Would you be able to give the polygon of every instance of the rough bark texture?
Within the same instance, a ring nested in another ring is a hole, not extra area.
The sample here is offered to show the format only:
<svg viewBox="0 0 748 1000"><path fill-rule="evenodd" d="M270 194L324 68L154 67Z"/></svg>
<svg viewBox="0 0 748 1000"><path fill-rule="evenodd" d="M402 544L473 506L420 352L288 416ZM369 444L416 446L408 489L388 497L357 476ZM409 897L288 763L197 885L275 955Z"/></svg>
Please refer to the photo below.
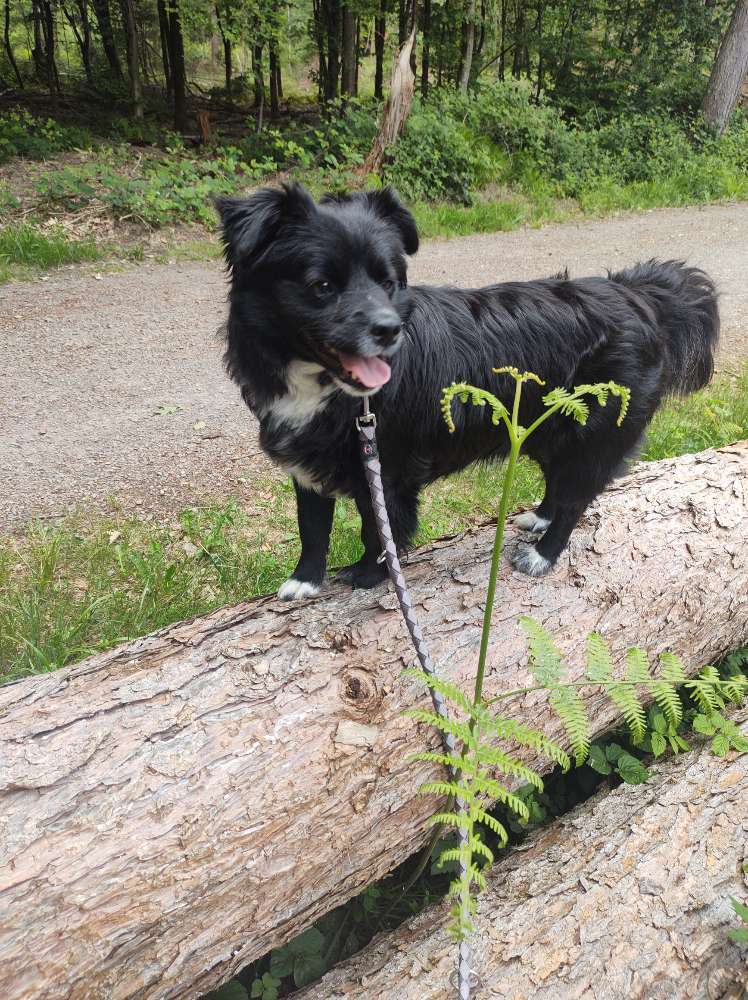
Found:
<svg viewBox="0 0 748 1000"><path fill-rule="evenodd" d="M314 600L290 605L267 597L186 622L63 670L0 688L0 995L5 1000L108 1000L193 998L392 869L424 842L424 821L434 806L414 792L432 770L406 762L410 752L438 744L434 733L401 716L404 709L429 702L426 692L400 674L415 659L390 591L354 592L337 585ZM552 631L573 662L581 662L587 633L594 628L606 635L616 656L635 643L654 653L671 647L692 671L748 641L748 441L728 448L639 467L592 506L554 573L537 581L504 568L497 593L496 632L488 660L486 696L529 683L517 615L529 612ZM417 613L440 671L468 688L475 666L493 529L486 526L415 552L405 568ZM558 736L542 697L527 695L507 711ZM596 733L609 728L615 717L609 701L591 691L587 703Z"/></svg>
<svg viewBox="0 0 748 1000"><path fill-rule="evenodd" d="M721 135L724 131L740 94L741 85L748 71L748 0L737 0L733 15L719 49L710 77L703 103L703 111L707 121L717 134Z"/></svg>
<svg viewBox="0 0 748 1000"><path fill-rule="evenodd" d="M500 860L489 874L487 891L480 897L474 940L474 967L482 980L475 1000L492 997L516 1000L693 1000L740 1000L748 986L744 950L730 942L728 931L741 924L730 904L730 896L746 900L748 877L742 871L748 837L748 753L719 760L705 747L655 765L653 776L643 786L622 786L583 805ZM330 972L320 983L296 995L299 1000L394 997L400 1000L441 1000L456 995L449 985L457 948L448 933L448 906L430 908L392 934L381 936L359 955ZM748 708L734 716L748 734Z"/></svg>
<svg viewBox="0 0 748 1000"><path fill-rule="evenodd" d="M396 142L410 113L413 98L415 77L410 64L410 57L415 41L415 27L395 58L391 75L389 94L383 110L381 122L371 150L364 164L363 173L377 171L381 168L387 149Z"/></svg>

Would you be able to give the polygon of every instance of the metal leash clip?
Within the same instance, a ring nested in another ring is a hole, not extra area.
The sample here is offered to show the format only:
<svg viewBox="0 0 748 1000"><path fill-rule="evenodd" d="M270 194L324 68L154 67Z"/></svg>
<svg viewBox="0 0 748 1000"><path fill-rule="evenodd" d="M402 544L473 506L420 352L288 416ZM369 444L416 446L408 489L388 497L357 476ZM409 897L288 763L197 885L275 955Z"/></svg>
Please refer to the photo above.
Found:
<svg viewBox="0 0 748 1000"><path fill-rule="evenodd" d="M362 425L369 426L376 428L376 417L370 408L368 396L363 396L363 411L361 415L357 417L355 421L357 429L361 430Z"/></svg>

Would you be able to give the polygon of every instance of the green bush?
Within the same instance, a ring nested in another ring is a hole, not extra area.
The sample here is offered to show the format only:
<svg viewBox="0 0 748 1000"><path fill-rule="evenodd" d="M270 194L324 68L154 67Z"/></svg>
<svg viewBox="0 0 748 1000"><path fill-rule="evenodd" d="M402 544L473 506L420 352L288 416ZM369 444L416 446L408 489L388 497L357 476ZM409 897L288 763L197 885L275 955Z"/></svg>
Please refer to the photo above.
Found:
<svg viewBox="0 0 748 1000"><path fill-rule="evenodd" d="M449 102L444 102L444 107L416 104L407 122L403 135L395 146L391 159L384 165L384 176L387 181L393 183L405 198L429 201L446 199L470 205L473 192L498 177L504 166L504 159L483 138L472 133L468 125L449 114Z"/></svg>
<svg viewBox="0 0 748 1000"><path fill-rule="evenodd" d="M17 108L0 114L0 163L6 162L16 155L33 159L43 159L60 152L78 148L90 148L93 144L93 137L87 129L62 125L50 119L37 118L24 109Z"/></svg>

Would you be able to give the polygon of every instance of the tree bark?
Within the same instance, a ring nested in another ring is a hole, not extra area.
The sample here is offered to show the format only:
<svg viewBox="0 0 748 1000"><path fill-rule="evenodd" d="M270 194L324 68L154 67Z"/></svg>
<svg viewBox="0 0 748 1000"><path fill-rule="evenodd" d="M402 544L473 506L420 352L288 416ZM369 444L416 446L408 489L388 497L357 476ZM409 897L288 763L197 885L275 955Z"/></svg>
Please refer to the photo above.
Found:
<svg viewBox="0 0 748 1000"><path fill-rule="evenodd" d="M22 77L14 57L13 48L10 39L10 0L5 0L4 9L4 45L9 63L14 73L19 89L23 89L24 85Z"/></svg>
<svg viewBox="0 0 748 1000"><path fill-rule="evenodd" d="M352 592L339 585L312 601L291 605L266 597L186 622L48 675L0 688L0 976L2 1000L191 1000L391 870L421 845L434 803L415 794L419 784L437 773L428 765L407 763L410 753L438 745L434 732L403 717L403 710L429 702L423 689L401 675L415 658L391 591ZM586 636L593 628L607 637L618 664L626 647L638 644L653 654L670 647L692 673L748 639L748 441L737 446L642 466L596 501L573 536L571 550L551 576L536 581L504 567L497 595L496 634L489 654L485 697L529 683L518 615L529 612L555 635L574 665L569 680L580 679ZM414 603L436 664L465 690L472 688L493 532L491 525L416 551L405 569ZM507 705L507 713L560 738L543 699L531 694ZM595 734L618 721L610 701L592 690L586 701Z"/></svg>
<svg viewBox="0 0 748 1000"><path fill-rule="evenodd" d="M722 760L703 747L659 762L647 783L600 793L499 860L488 875L488 888L479 898L472 962L482 982L477 997L511 997L515 1000L558 1000L563 997L693 1000L706 997L740 998L748 986L748 967L741 949L729 939L728 930L740 924L729 902L730 896L746 900L748 877L741 872L748 832L748 753ZM392 996L402 1000L445 1000L455 995L449 984L457 949L448 932L448 905L428 909L391 934L381 936L360 953L296 996L297 1000L333 1000ZM732 715L748 736L748 708Z"/></svg>
<svg viewBox="0 0 748 1000"><path fill-rule="evenodd" d="M128 68L132 114L135 120L143 120L143 95L141 78L137 26L133 0L121 0L122 14L127 43Z"/></svg>
<svg viewBox="0 0 748 1000"><path fill-rule="evenodd" d="M270 96L270 108L272 116L277 116L280 110L279 97L279 62L277 44L271 42L269 46L269 74Z"/></svg>
<svg viewBox="0 0 748 1000"><path fill-rule="evenodd" d="M383 110L380 125L371 150L363 166L363 173L379 171L381 167L388 148L396 142L410 113L413 98L415 78L410 65L410 54L415 41L415 28L407 41L395 56L390 81L389 94Z"/></svg>
<svg viewBox="0 0 748 1000"><path fill-rule="evenodd" d="M341 0L324 0L323 9L326 14L327 48L327 70L325 82L325 100L334 100L338 95L340 70L341 34Z"/></svg>
<svg viewBox="0 0 748 1000"><path fill-rule="evenodd" d="M342 39L341 62L341 96L355 96L356 90L356 17L350 2L345 2L342 9Z"/></svg>
<svg viewBox="0 0 748 1000"><path fill-rule="evenodd" d="M186 85L186 76L183 35L178 0L170 0L167 10L169 33L169 58L172 86L175 130L179 132L186 132L188 125Z"/></svg>
<svg viewBox="0 0 748 1000"><path fill-rule="evenodd" d="M703 103L703 112L710 127L720 136L726 128L739 96L742 83L748 71L748 0L738 0L729 25L721 44L712 70Z"/></svg>
<svg viewBox="0 0 748 1000"><path fill-rule="evenodd" d="M466 24L465 44L464 55L462 60L458 82L459 89L465 94L469 86L475 40L475 29L476 7L475 0L468 0L465 25Z"/></svg>
<svg viewBox="0 0 748 1000"><path fill-rule="evenodd" d="M104 52L113 75L117 79L122 79L122 72L115 44L109 0L92 0L92 5L95 13Z"/></svg>
<svg viewBox="0 0 748 1000"><path fill-rule="evenodd" d="M375 45L375 64L374 95L376 99L381 100L383 97L383 73L386 30L387 6L387 0L379 0L378 14L375 19L374 33Z"/></svg>
<svg viewBox="0 0 748 1000"><path fill-rule="evenodd" d="M431 0L423 0L422 15L422 46L421 69L421 94L424 99L428 98L429 85L430 59L431 36L432 22Z"/></svg>
<svg viewBox="0 0 748 1000"><path fill-rule="evenodd" d="M165 0L157 0L157 9L159 24L159 30L163 70L167 101L171 102L173 94L172 76L170 66L169 47L170 45L169 40L170 34L169 23Z"/></svg>

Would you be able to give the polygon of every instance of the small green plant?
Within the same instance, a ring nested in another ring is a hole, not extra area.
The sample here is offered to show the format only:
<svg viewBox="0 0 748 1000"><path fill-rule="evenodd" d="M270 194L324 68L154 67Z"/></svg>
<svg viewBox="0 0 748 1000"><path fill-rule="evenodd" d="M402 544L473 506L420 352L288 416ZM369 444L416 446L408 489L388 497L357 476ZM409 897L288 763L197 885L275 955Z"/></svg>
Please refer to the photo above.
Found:
<svg viewBox="0 0 748 1000"><path fill-rule="evenodd" d="M589 635L586 668L582 681L569 682L567 661L550 634L529 616L519 619L528 641L529 667L535 686L507 691L486 702L482 692L504 530L518 457L525 440L552 415L559 412L585 425L589 415L589 397L604 407L612 395L620 400L618 424L625 418L631 392L613 382L554 389L543 395L544 412L526 429L519 424L522 388L529 381L544 385L536 375L509 367L493 371L514 378L515 388L512 411L492 393L466 384L454 384L443 391L442 411L450 432L455 429L451 410L455 399L491 410L491 422L506 429L510 444L490 566L480 649L472 700L451 683L418 670L407 673L441 694L453 711L448 720L425 708L411 711L410 716L456 738L461 749L456 753L422 752L413 759L450 767L449 779L426 782L419 790L424 794L446 796L447 804L430 819L439 836L445 827L462 833L458 847L449 842L439 856L441 866L458 865L460 874L451 885L450 894L454 897L452 931L462 941L472 933L477 893L486 885L482 869L495 858L481 833L485 829L495 835L499 848L507 845L508 831L489 810L490 803L496 800L525 823L530 819L527 799L508 786L521 781L538 793L544 791L541 776L516 756L516 747L531 748L567 770L572 764L566 751L543 733L496 712L496 704L534 690L547 693L551 707L561 724L577 767L589 760L592 767L605 775L614 771L627 783L641 783L649 773L639 759L618 744L591 746L589 721L580 688L594 685L602 689L624 717L631 743L640 747L647 739L654 754L664 752L667 740L675 751L688 747L677 731L684 717L679 688L689 693L699 710L694 719L694 730L713 736L713 752L723 755L729 749L748 750L748 742L722 713L727 701L739 701L748 687L748 678L737 672L723 679L713 667L706 667L696 679L687 680L682 664L673 653L662 653L654 673L643 649L628 649L624 678L615 678L611 653L601 635ZM648 716L640 691L652 700L657 714Z"/></svg>
<svg viewBox="0 0 748 1000"><path fill-rule="evenodd" d="M732 940L739 944L743 944L748 945L748 906L731 896L731 904L735 912L742 920L744 926L732 929L729 935ZM742 866L744 873L748 874L748 862Z"/></svg>

